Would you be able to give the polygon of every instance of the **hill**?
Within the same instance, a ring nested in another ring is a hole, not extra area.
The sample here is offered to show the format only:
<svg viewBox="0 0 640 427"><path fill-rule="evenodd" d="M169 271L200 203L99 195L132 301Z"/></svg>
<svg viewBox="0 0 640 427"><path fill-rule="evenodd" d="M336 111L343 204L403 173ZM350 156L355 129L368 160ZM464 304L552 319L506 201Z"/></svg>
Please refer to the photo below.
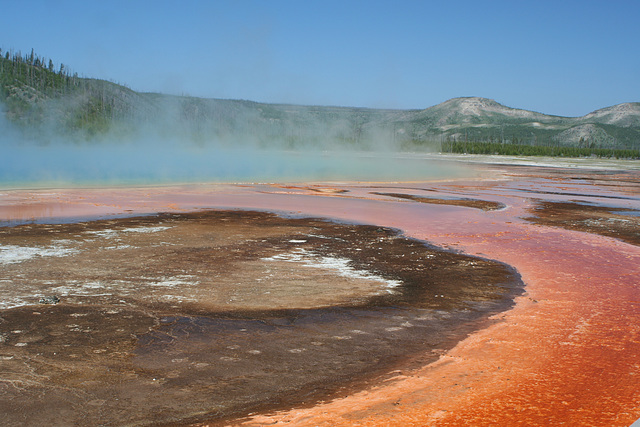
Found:
<svg viewBox="0 0 640 427"><path fill-rule="evenodd" d="M392 110L345 107L268 104L242 100L209 99L138 92L113 82L79 77L62 64L55 66L52 60L36 56L33 51L28 55L10 52L0 52L0 100L5 118L16 125L29 138L41 140L62 138L80 141L99 141L107 138L132 139L147 137L194 141L200 144L235 144L249 143L264 147L274 146L288 148L311 146L321 149L344 147L360 149L428 150L464 152L502 152L515 150L516 154L606 155L618 149L617 156L634 156L640 147L640 103L625 103L597 110L582 117L560 117L505 106L493 100L475 97L455 98L423 110Z"/></svg>

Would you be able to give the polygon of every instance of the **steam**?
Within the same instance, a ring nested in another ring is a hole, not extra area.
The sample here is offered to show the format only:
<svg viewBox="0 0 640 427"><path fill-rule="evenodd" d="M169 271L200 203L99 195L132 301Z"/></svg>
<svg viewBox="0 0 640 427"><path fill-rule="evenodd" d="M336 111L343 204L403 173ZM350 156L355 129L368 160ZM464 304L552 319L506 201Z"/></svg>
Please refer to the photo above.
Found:
<svg viewBox="0 0 640 427"><path fill-rule="evenodd" d="M464 173L463 169L424 156L399 152L390 135L380 132L377 138L370 137L364 150L360 147L350 147L344 140L350 126L338 120L331 123L315 122L274 122L271 131L269 125L256 128L257 118L242 113L224 121L225 125L212 130L204 120L175 121L176 113L168 106L153 120L137 119L139 123L124 123L131 128L118 127L103 135L89 139L80 138L76 135L56 136L56 130L52 129L33 137L9 124L4 114L0 115L0 188L136 185L204 182L245 182L360 181L394 181L423 180L446 176L458 176ZM294 135L297 142L293 147L286 135Z"/></svg>

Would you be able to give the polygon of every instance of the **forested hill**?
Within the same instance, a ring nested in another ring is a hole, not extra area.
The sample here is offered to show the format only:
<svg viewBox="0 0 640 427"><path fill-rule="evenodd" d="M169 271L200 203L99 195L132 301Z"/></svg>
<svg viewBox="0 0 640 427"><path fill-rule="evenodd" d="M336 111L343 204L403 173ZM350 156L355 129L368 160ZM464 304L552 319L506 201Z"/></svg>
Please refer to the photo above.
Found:
<svg viewBox="0 0 640 427"><path fill-rule="evenodd" d="M453 99L423 110L393 110L341 107L268 104L239 100L208 99L137 92L121 85L106 81L79 77L66 66L33 53L0 52L0 101L3 115L30 139L46 141L61 138L76 141L101 142L145 138L164 138L182 142L193 141L199 144L251 144L266 147L293 148L306 145L321 149L338 148L420 150L509 154L610 155L637 157L640 146L640 103L627 103L601 109L577 118L560 117L507 107L489 99L472 97Z"/></svg>

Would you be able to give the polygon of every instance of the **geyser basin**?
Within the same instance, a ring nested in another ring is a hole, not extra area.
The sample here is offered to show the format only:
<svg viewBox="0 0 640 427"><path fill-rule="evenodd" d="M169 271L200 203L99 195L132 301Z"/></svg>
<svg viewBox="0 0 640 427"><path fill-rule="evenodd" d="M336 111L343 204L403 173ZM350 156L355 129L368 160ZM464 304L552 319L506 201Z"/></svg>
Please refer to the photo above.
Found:
<svg viewBox="0 0 640 427"><path fill-rule="evenodd" d="M335 394L340 387L356 387L396 366L408 367L415 361L423 365L470 332L486 324L488 315L506 309L521 290L519 276L505 264L441 250L401 236L389 228L350 225L311 219L285 219L268 213L208 211L67 224L29 224L0 229L3 254L0 296L5 308L0 314L0 352L6 386L0 409L7 424L47 424L63 419L70 424L150 424L236 416L255 409L313 401ZM60 298L59 304L40 304L41 298L54 295ZM22 249L22 257L9 255Z"/></svg>

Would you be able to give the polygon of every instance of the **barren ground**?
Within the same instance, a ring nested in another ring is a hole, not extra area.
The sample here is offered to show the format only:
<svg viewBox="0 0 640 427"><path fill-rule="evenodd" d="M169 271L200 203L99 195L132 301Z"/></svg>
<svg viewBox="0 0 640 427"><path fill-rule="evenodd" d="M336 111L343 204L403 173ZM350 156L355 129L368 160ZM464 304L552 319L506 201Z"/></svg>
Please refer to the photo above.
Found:
<svg viewBox="0 0 640 427"><path fill-rule="evenodd" d="M521 288L517 274L503 264L428 247L423 242L402 238L393 230L372 226L357 226L310 219L287 219L264 213L232 211L209 211L192 214L171 214L67 224L30 224L0 229L2 273L1 299L4 306L0 325L3 396L0 407L4 424L29 424L110 425L164 423L202 418L226 418L262 408L312 402L354 389L392 369L434 360L457 340L483 324L488 314L506 309Z"/></svg>

